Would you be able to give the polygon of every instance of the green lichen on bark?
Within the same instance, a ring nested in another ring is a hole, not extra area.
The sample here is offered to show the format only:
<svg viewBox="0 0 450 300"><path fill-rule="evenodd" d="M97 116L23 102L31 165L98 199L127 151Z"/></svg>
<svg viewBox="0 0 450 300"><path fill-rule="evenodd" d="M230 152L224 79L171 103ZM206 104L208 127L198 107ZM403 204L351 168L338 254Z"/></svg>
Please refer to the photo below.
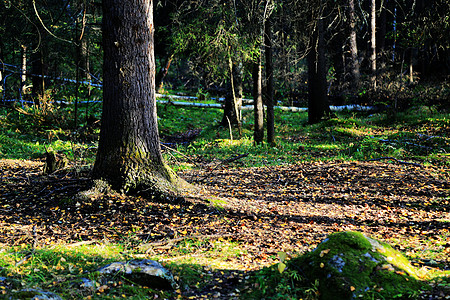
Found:
<svg viewBox="0 0 450 300"><path fill-rule="evenodd" d="M94 179L105 182L109 185L111 190L126 194L133 194L138 193L142 195L150 195L158 198L177 197L183 192L192 188L189 184L175 174L159 155L154 156L144 147L140 147L138 143L133 143L127 147L124 146L119 149L114 149L107 153L103 153L102 157L98 157L94 169Z"/></svg>
<svg viewBox="0 0 450 300"><path fill-rule="evenodd" d="M157 196L175 196L187 189L191 186L182 179L177 176L164 162L162 165L158 165L144 164L140 167L133 170L129 170L128 175L127 173L123 184L122 191L126 193L133 193L135 192L151 194Z"/></svg>

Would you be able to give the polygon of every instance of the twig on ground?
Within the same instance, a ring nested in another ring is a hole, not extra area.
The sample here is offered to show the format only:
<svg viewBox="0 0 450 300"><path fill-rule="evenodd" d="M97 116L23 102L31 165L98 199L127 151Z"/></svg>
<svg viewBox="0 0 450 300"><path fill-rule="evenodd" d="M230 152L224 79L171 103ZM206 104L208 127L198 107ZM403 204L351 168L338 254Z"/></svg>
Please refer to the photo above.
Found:
<svg viewBox="0 0 450 300"><path fill-rule="evenodd" d="M20 261L19 261L15 263L15 265L16 267L21 265L26 262L32 257L34 253L32 252L27 253Z"/></svg>
<svg viewBox="0 0 450 300"><path fill-rule="evenodd" d="M203 181L211 175L212 171L213 171L219 167L219 166L233 162L240 159L248 156L249 154L250 153L245 153L243 154L242 154L232 157L226 159L217 164L215 167L209 170L208 174L207 174L199 180L201 181L199 182Z"/></svg>
<svg viewBox="0 0 450 300"><path fill-rule="evenodd" d="M381 142L392 144L403 144L411 146L428 150L432 150L434 148L432 147L421 145L414 143L406 141L389 140L387 139L379 139L380 143Z"/></svg>
<svg viewBox="0 0 450 300"><path fill-rule="evenodd" d="M161 143L161 146L169 150L179 154L194 164L195 166L200 167L198 164L189 157L186 155L178 151L177 150L167 146Z"/></svg>
<svg viewBox="0 0 450 300"><path fill-rule="evenodd" d="M33 225L32 231L33 237L33 253L35 252L37 245L37 241L38 237L37 236L36 225Z"/></svg>
<svg viewBox="0 0 450 300"><path fill-rule="evenodd" d="M66 185L56 189L52 190L43 197L47 197L54 193L62 191L68 189L75 188L73 187L77 188L78 186L77 184L74 184L70 185Z"/></svg>
<svg viewBox="0 0 450 300"><path fill-rule="evenodd" d="M409 162L403 161L393 157L379 157L381 158L377 158L366 160L368 161L372 161L389 160L387 159L393 160L400 164L411 165L419 167L423 167L423 165L416 163Z"/></svg>
<svg viewBox="0 0 450 300"><path fill-rule="evenodd" d="M435 139L433 138L443 139L447 139L447 137L439 136L432 136L423 134L419 134L418 132L417 136L423 138L427 138L424 140Z"/></svg>
<svg viewBox="0 0 450 300"><path fill-rule="evenodd" d="M88 245L98 242L94 240L90 240L88 241L83 241L72 243L65 246L69 248L72 247L76 247L84 245Z"/></svg>

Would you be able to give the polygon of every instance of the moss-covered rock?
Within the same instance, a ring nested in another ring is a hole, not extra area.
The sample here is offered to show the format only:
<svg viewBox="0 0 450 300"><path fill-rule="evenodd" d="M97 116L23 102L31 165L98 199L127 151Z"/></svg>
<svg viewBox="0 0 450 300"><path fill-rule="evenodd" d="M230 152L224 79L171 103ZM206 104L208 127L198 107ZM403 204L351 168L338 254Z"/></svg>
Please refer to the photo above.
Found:
<svg viewBox="0 0 450 300"><path fill-rule="evenodd" d="M311 252L290 261L289 266L294 269L301 270L306 279L312 283L319 281L320 299L328 300L349 299L406 299L415 298L426 285L420 280L421 275L398 250L397 251L387 244L368 237L358 232L342 232L332 234Z"/></svg>

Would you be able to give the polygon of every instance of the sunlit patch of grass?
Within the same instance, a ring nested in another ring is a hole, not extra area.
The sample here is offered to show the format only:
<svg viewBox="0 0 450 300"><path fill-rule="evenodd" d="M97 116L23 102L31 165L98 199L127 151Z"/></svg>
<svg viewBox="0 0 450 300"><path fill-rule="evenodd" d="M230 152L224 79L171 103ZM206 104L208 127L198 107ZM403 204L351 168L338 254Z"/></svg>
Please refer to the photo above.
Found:
<svg viewBox="0 0 450 300"><path fill-rule="evenodd" d="M333 130L338 133L342 134L342 135L356 138L361 137L367 136L373 134L371 130L369 129L351 128L339 127L335 127Z"/></svg>
<svg viewBox="0 0 450 300"><path fill-rule="evenodd" d="M220 238L221 239L209 241L203 241L199 244L200 241L189 241L181 243L172 253L171 257L163 258L162 261L180 264L185 264L205 266L215 269L244 269L244 266L241 264L240 257L248 255L247 250L240 246L239 243ZM204 243L207 243L209 247L205 247Z"/></svg>
<svg viewBox="0 0 450 300"><path fill-rule="evenodd" d="M234 149L239 149L248 148L253 146L253 141L247 136L237 140L235 138L234 140L228 139L218 139L214 141L215 145L220 148L227 150Z"/></svg>
<svg viewBox="0 0 450 300"><path fill-rule="evenodd" d="M310 145L309 147L310 149L323 150L338 150L342 149L343 146L342 145L334 144L320 144L316 145Z"/></svg>
<svg viewBox="0 0 450 300"><path fill-rule="evenodd" d="M92 289L81 288L82 277L95 281L99 278L96 270L114 261L124 261L134 259L151 259L159 262L173 273L177 282L185 289L185 285L195 288L200 288L213 280L211 272L220 272L217 270L243 270L247 267L242 264L241 257L248 255L247 250L238 243L224 238L216 238L211 240L191 238L178 242L162 254L146 254L135 248L130 248L126 245L121 243L117 244L108 243L92 244L82 242L73 244L56 244L49 246L39 246L34 249L28 244L10 247L4 245L0 253L0 277L7 277L8 288L0 290L0 299L2 294L8 296L9 291L35 287L53 292L65 298L82 298L89 297L93 299L97 298L118 296L133 299L142 299L156 295L163 298L174 298L179 291L156 291L142 286L136 285L120 276L109 282L104 286L94 285Z"/></svg>
<svg viewBox="0 0 450 300"><path fill-rule="evenodd" d="M46 291L50 291L68 299L73 299L89 297L93 299L97 298L118 296L133 299L144 299L150 296L158 295L163 298L173 297L174 292L155 291L142 286L136 285L119 276L102 287L95 283L98 276L95 271L99 268L114 261L125 261L133 258L135 253L123 254L123 245L106 243L97 245L55 245L51 247L39 247L32 249L28 244L17 247L4 247L0 254L0 262L2 266L0 270L0 277L5 277L8 287L0 290L0 297L7 296L10 291L37 287ZM82 278L94 280L93 289L81 287ZM157 261L163 257L155 257Z"/></svg>

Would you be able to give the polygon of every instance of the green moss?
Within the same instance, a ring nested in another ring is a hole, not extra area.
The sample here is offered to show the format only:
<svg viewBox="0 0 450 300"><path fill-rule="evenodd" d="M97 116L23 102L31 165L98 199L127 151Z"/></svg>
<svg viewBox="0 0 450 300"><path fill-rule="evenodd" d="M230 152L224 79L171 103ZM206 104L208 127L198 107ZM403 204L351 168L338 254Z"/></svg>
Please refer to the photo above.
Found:
<svg viewBox="0 0 450 300"><path fill-rule="evenodd" d="M226 201L223 200L218 198L209 198L208 200L211 204L214 207L219 210L223 210L224 209L224 205L226 205Z"/></svg>
<svg viewBox="0 0 450 300"><path fill-rule="evenodd" d="M313 251L290 261L287 268L301 269L307 280L312 283L318 280L319 284L320 299L370 299L376 294L386 299L397 298L408 298L417 294L424 285L418 278L417 272L403 255L388 245L367 237L357 232L343 232L332 234Z"/></svg>

